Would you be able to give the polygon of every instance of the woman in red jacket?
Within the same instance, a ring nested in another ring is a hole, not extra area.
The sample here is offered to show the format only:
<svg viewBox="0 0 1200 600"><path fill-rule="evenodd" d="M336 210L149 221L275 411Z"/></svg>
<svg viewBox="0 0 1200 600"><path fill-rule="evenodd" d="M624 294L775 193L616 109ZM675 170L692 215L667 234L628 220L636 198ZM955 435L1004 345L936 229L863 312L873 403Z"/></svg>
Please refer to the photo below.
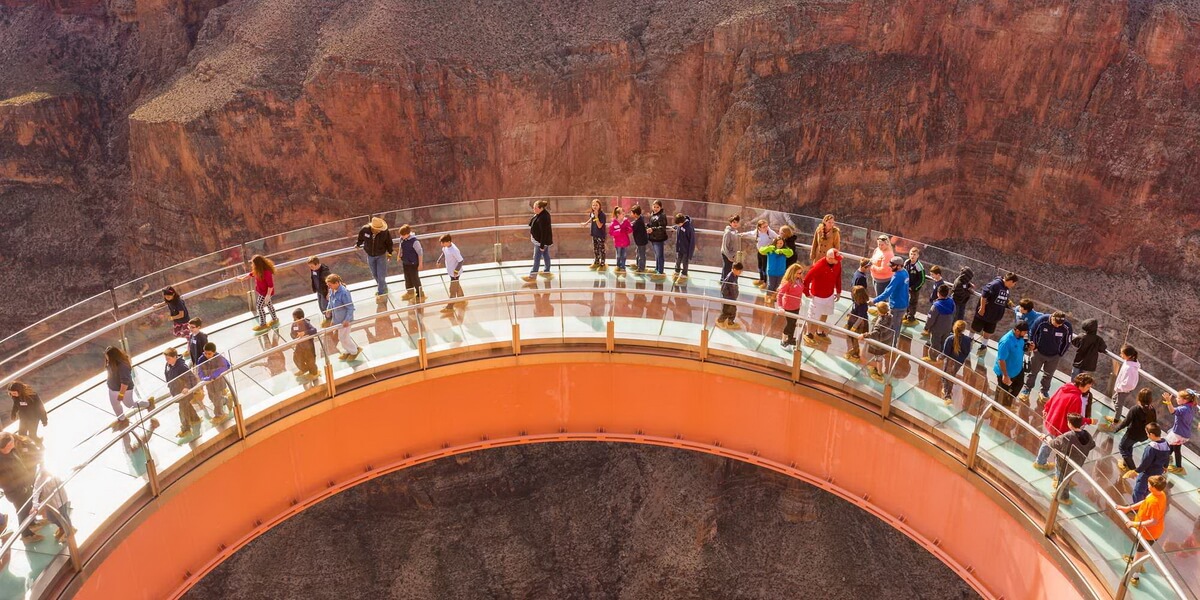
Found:
<svg viewBox="0 0 1200 600"><path fill-rule="evenodd" d="M1071 383L1065 384L1057 390L1047 403L1043 410L1043 418L1044 428L1047 435L1039 449L1034 465L1036 469L1045 470L1052 468L1047 463L1051 453L1048 441L1070 430L1067 421L1067 415L1073 413L1085 415L1084 423L1092 425L1093 421L1090 417L1090 401L1085 408L1084 396L1089 394L1095 379L1089 374L1080 372Z"/></svg>
<svg viewBox="0 0 1200 600"><path fill-rule="evenodd" d="M254 255L251 262L251 273L238 277L239 281L251 277L255 280L256 307L259 324L252 329L257 333L278 325L279 322L273 304L273 297L275 290L273 275L275 271L274 263L269 259L260 255ZM269 323L265 318L268 311L271 318Z"/></svg>

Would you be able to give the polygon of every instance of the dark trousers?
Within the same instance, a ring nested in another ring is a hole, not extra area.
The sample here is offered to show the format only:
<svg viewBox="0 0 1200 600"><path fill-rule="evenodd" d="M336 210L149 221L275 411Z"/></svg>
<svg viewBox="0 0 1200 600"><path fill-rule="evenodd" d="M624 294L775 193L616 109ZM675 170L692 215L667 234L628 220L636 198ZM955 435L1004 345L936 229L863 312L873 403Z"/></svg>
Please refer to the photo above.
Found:
<svg viewBox="0 0 1200 600"><path fill-rule="evenodd" d="M293 361L297 369L302 373L310 373L314 374L318 372L316 359L315 342L311 341L299 344L294 348L293 357Z"/></svg>
<svg viewBox="0 0 1200 600"><path fill-rule="evenodd" d="M421 283L419 274L418 265L405 263L403 266L403 271L405 279L405 287L409 290L415 290L418 294L421 293Z"/></svg>
<svg viewBox="0 0 1200 600"><path fill-rule="evenodd" d="M722 253L722 264L721 281L724 281L726 275L728 275L732 270L733 261L726 257Z"/></svg>
<svg viewBox="0 0 1200 600"><path fill-rule="evenodd" d="M767 256L757 252L758 265L759 277L759 281L766 282L767 280Z"/></svg>
<svg viewBox="0 0 1200 600"><path fill-rule="evenodd" d="M37 441L41 439L37 435L40 423L40 420L36 417L32 416L26 417L22 416L19 420L17 431L18 434L28 437Z"/></svg>
<svg viewBox="0 0 1200 600"><path fill-rule="evenodd" d="M790 316L786 318L783 333L784 338L791 344L796 344L795 333L797 319ZM799 309L793 310L789 310L785 309L785 311L791 315L798 315Z"/></svg>
<svg viewBox="0 0 1200 600"><path fill-rule="evenodd" d="M18 522L23 522L27 520L31 514L32 504L32 487L29 486L21 488L3 490L5 497L13 504L16 509L18 517ZM22 536L33 535L33 530L26 528L21 531Z"/></svg>
<svg viewBox="0 0 1200 600"><path fill-rule="evenodd" d="M734 304L723 304L720 315L717 320L719 322L725 321L729 323L734 323L736 318L737 308Z"/></svg>
<svg viewBox="0 0 1200 600"><path fill-rule="evenodd" d="M1136 464L1133 457L1133 449L1136 443L1129 435L1123 435L1119 443L1119 452L1125 464L1127 469L1136 469Z"/></svg>
<svg viewBox="0 0 1200 600"><path fill-rule="evenodd" d="M997 388L995 394L995 400L1003 406L1010 408L1013 404L1013 398L1019 395L1024 382L1024 369L1015 376L1011 378L1011 384L1005 385L1002 378L997 378Z"/></svg>
<svg viewBox="0 0 1200 600"><path fill-rule="evenodd" d="M909 321L914 320L918 309L919 299L920 296L919 289L910 289L909 294L909 305L905 312L904 319Z"/></svg>
<svg viewBox="0 0 1200 600"><path fill-rule="evenodd" d="M676 274L688 275L688 268L690 257L681 252L677 252L677 256L674 269Z"/></svg>

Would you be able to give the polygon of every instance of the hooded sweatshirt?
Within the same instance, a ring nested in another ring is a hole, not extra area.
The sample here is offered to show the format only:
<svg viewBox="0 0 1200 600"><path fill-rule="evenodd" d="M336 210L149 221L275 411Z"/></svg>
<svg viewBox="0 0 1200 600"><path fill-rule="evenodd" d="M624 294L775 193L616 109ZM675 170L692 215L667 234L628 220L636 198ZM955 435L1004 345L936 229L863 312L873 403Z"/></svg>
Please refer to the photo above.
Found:
<svg viewBox="0 0 1200 600"><path fill-rule="evenodd" d="M973 284L971 283L973 278L973 271L968 267L963 267L953 284L951 296L952 300L959 306L965 306L970 299L972 295Z"/></svg>
<svg viewBox="0 0 1200 600"><path fill-rule="evenodd" d="M739 235L732 225L727 225L722 236L721 248L721 252L725 259L729 261L734 261L739 247Z"/></svg>
<svg viewBox="0 0 1200 600"><path fill-rule="evenodd" d="M1080 325L1084 333L1073 337L1070 344L1076 348L1073 366L1083 371L1094 372L1097 366L1098 357L1107 350L1106 342L1097 334L1098 328L1098 323L1096 319L1087 319Z"/></svg>
<svg viewBox="0 0 1200 600"><path fill-rule="evenodd" d="M1075 463L1081 465L1086 462L1087 457L1096 445L1095 440L1088 431L1082 429L1077 431L1068 431L1054 439L1049 445ZM1061 472L1065 471L1066 463L1059 463Z"/></svg>
<svg viewBox="0 0 1200 600"><path fill-rule="evenodd" d="M782 276L787 268L786 262L786 258L792 255L793 251L783 246L777 247L773 244L760 247L758 252L767 257L767 266L766 271L768 276Z"/></svg>
<svg viewBox="0 0 1200 600"><path fill-rule="evenodd" d="M1029 329L1029 339L1034 345L1037 352L1043 356L1052 357L1064 355L1070 346L1072 330L1070 322L1065 320L1057 327L1052 324L1050 315L1044 315Z"/></svg>
<svg viewBox="0 0 1200 600"><path fill-rule="evenodd" d="M632 224L627 217L619 221L615 219L611 221L609 227L614 243L614 248L627 248L630 244L630 235L633 230Z"/></svg>
<svg viewBox="0 0 1200 600"><path fill-rule="evenodd" d="M1152 405L1146 408L1139 404L1134 406L1122 420L1113 428L1113 434L1123 429L1127 429L1124 437L1136 442L1141 442L1149 439L1144 427L1148 424L1156 421L1156 412Z"/></svg>
<svg viewBox="0 0 1200 600"><path fill-rule="evenodd" d="M1116 377L1114 391L1117 393L1126 393L1131 392L1137 387L1140 377L1140 363L1135 360L1124 361Z"/></svg>
<svg viewBox="0 0 1200 600"><path fill-rule="evenodd" d="M1150 442L1146 447L1143 453L1142 458L1135 471L1144 476L1162 475L1169 464L1171 457L1171 452L1170 447L1163 437L1158 440Z"/></svg>
<svg viewBox="0 0 1200 600"><path fill-rule="evenodd" d="M1066 383L1056 391L1046 405L1043 411L1045 430L1051 435L1057 437L1070 430L1067 424L1067 413L1084 413L1084 405L1082 393L1073 383ZM1084 418L1085 424L1092 424L1092 419Z"/></svg>
<svg viewBox="0 0 1200 600"><path fill-rule="evenodd" d="M632 223L632 235L633 241L636 246L643 246L647 245L649 241L646 227L647 227L646 221L642 215L638 215L636 219Z"/></svg>
<svg viewBox="0 0 1200 600"><path fill-rule="evenodd" d="M930 347L937 349L942 347L942 343L952 330L953 324L954 302L948 298L942 298L934 302L929 312L925 328L930 334Z"/></svg>
<svg viewBox="0 0 1200 600"><path fill-rule="evenodd" d="M690 217L686 215L683 223L676 227L676 251L680 256L684 256L690 259L694 254L696 243L694 226Z"/></svg>

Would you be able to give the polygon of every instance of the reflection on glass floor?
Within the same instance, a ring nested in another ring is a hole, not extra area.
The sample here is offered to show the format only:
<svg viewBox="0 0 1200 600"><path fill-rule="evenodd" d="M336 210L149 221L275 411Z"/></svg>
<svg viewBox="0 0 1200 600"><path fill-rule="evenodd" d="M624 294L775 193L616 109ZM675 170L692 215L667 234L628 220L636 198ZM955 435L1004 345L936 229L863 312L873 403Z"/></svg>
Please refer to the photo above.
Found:
<svg viewBox="0 0 1200 600"><path fill-rule="evenodd" d="M395 292L378 302L365 284L354 285L357 324L351 334L364 352L352 362L332 359L335 377L417 357L421 338L429 352L490 343L511 343L514 323L519 325L522 344L605 337L610 320L619 343L673 343L694 348L707 330L710 350L745 359L747 365L767 363L789 371L794 353L778 344L784 318L764 310L739 310L739 331L714 327L721 305L717 273L695 270L686 282L591 271L581 262L557 261L553 278L523 282L529 265L473 265L460 281L466 297L449 311L438 305L390 315L383 313L414 304ZM146 447L151 451L160 472L197 452L205 442L235 425L231 419L214 425L212 399L204 396L197 406L204 425L182 438L175 435L181 429L176 410L161 413L157 426L133 433L102 452L67 484L80 543L85 543L105 520L146 486ZM323 375L312 382L294 375L290 349L248 362L250 358L285 343L292 308L302 307L309 316L318 313L312 296L278 304L282 327L255 336L250 314L204 327L210 339L238 367L229 378L247 419L276 406L278 401L324 384ZM55 473L67 473L93 456L113 437L112 429L100 429L113 422L97 361L97 375L68 394L72 398L52 413L51 426L45 430L47 465ZM931 432L966 446L984 406L958 389L950 405L942 401L939 378L925 363L900 361L893 366L892 407ZM1049 507L1051 473L1032 468L1038 439L994 412L981 429L980 458L992 472L1020 484L1025 501L1045 512ZM1112 584L1120 575L1132 541L1098 497L1077 493L1071 505L1060 507L1059 523ZM1200 567L1193 524L1200 509L1196 492L1200 477L1193 460L1186 477L1171 476L1173 513L1161 545L1182 582L1195 586ZM839 386L881 394L884 385L870 378L861 361L844 359L847 341L836 335L815 347L801 346L804 371ZM0 597L20 597L51 558L64 552L49 533L41 543L17 546L0 580ZM1118 500L1129 497L1129 481L1118 478L1114 436L1100 432L1097 449L1087 462L1088 474L1110 487L1105 491ZM162 347L135 358L138 397L169 396L162 376ZM995 352L972 356L959 377L979 389L985 389ZM1149 567L1133 597L1171 597L1163 579ZM441 273L422 276L429 302L449 297L449 282ZM907 327L899 349L920 357L924 350L918 327ZM762 291L744 276L741 300L766 308ZM851 303L843 297L829 322L842 325ZM1038 411L1018 405L1020 418L1040 428ZM472 297L510 290L526 290L526 296ZM1097 403L1092 414L1098 421L1110 411L1107 404ZM317 346L319 364L325 352L336 353L325 340ZM699 297L649 295L645 291L691 294Z"/></svg>

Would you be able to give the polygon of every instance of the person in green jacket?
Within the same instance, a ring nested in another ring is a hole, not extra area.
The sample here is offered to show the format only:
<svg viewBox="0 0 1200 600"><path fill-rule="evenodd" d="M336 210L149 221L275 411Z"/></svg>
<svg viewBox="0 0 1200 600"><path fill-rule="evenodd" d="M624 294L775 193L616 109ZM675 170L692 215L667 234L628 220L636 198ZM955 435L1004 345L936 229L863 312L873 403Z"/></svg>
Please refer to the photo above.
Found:
<svg viewBox="0 0 1200 600"><path fill-rule="evenodd" d="M778 288L787 267L787 259L794 254L793 250L785 246L783 238L777 236L772 243L759 248L759 254L767 257L766 273L767 277L767 296L773 295Z"/></svg>

